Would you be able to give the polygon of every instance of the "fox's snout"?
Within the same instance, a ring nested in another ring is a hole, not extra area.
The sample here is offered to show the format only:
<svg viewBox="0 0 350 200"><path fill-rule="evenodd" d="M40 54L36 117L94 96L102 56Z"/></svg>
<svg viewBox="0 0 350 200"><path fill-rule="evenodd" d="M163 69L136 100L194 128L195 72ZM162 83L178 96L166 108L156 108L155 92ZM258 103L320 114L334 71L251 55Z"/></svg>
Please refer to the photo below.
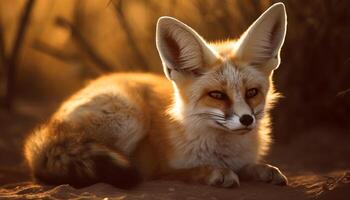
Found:
<svg viewBox="0 0 350 200"><path fill-rule="evenodd" d="M222 126L222 127L231 131L247 131L251 130L255 127L256 121L255 117L254 116L249 114L245 114L241 116L239 116L235 114L232 115L228 116L227 116L224 121L217 120L216 123Z"/></svg>
<svg viewBox="0 0 350 200"><path fill-rule="evenodd" d="M242 125L246 126L250 126L254 121L254 120L253 116L246 114L242 116L241 116L239 120Z"/></svg>

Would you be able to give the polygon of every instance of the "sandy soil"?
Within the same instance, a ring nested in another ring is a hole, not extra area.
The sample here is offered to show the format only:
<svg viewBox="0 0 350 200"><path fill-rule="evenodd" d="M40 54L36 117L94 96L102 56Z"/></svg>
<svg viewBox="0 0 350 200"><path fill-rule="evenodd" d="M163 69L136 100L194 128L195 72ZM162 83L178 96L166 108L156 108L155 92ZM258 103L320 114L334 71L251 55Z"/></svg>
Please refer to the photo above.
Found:
<svg viewBox="0 0 350 200"><path fill-rule="evenodd" d="M179 182L156 181L148 182L142 184L136 188L128 191L119 189L107 184L100 183L81 189L76 189L68 185L50 186L44 186L29 182L16 183L5 185L0 188L0 198L3 199L92 199L130 199L134 200L141 199L149 200L164 199L177 199L196 200L207 199L211 200L228 199L253 200L258 199L268 199L272 200L277 199L288 199L292 200L299 199L349 199L350 195L350 172L337 172L330 175L305 175L289 177L291 182L289 186L284 187L255 182L243 182L239 188L227 189L198 185L190 185Z"/></svg>
<svg viewBox="0 0 350 200"><path fill-rule="evenodd" d="M350 148L348 144L350 137L345 134L338 134L339 130L323 128L317 128L310 130L289 142L277 141L266 161L275 165L285 172L289 179L289 186L282 187L256 182L243 182L239 188L225 189L199 185L190 185L179 182L159 181L146 182L134 189L128 191L119 189L106 184L100 183L81 189L76 189L68 185L50 186L39 185L31 181L21 155L21 147L24 135L51 114L57 104L48 105L21 103L13 114L0 110L0 131L1 135L0 142L0 199L183 199L187 200L206 199L212 200L227 199L252 200L259 199L333 199L350 199Z"/></svg>
<svg viewBox="0 0 350 200"><path fill-rule="evenodd" d="M291 199L304 199L305 197L302 190L289 187L281 187L258 183L243 183L240 188L232 189L213 188L209 186L187 185L176 182L168 182L157 181L153 182L148 182L131 191L124 191L102 183L96 184L89 187L77 190L67 185L62 185L54 187L45 187L30 183L24 183L3 187L0 191L0 198L17 199L31 199L36 198L51 199L49 198L65 199L69 198L76 199L101 199L105 198L116 199L181 199L195 200L206 199L212 200L221 199L280 199L287 196Z"/></svg>

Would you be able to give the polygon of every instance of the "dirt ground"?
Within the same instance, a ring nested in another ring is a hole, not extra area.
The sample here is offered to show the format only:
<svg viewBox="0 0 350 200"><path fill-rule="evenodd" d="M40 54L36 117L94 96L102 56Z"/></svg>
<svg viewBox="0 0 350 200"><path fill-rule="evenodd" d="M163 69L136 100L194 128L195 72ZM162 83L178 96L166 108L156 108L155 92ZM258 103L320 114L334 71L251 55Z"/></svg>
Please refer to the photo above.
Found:
<svg viewBox="0 0 350 200"><path fill-rule="evenodd" d="M68 185L50 186L39 185L31 181L21 155L21 148L24 136L39 123L44 121L54 110L58 104L57 102L51 103L46 102L38 103L19 102L14 113L9 113L0 109L0 163L0 199L184 199L188 200L205 199L213 200L226 199L252 200L259 199L333 199L350 199L350 149L349 145L350 137L339 133L346 131L333 128L318 127L310 130L305 130L305 134L300 134L290 142L275 141L271 154L267 157L266 161L279 167L289 177L289 186L282 187L256 182L243 182L239 188L227 189L198 185L190 185L179 182L159 181L147 182L130 191L122 190L106 184L100 183L81 189L76 189Z"/></svg>

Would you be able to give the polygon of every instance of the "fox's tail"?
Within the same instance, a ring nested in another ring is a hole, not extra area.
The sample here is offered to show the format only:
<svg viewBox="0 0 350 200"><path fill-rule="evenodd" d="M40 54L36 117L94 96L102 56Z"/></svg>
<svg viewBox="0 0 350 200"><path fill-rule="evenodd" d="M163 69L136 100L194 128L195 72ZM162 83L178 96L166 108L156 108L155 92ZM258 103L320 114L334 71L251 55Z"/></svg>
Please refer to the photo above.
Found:
<svg viewBox="0 0 350 200"><path fill-rule="evenodd" d="M25 157L31 169L33 175L36 180L48 184L69 184L75 187L84 187L99 182L103 182L108 183L120 188L129 188L134 186L140 182L141 178L136 170L130 166L130 162L122 153L95 140L84 137L80 137L79 133L75 134L66 134L64 128L43 127L38 129L26 140L24 149Z"/></svg>

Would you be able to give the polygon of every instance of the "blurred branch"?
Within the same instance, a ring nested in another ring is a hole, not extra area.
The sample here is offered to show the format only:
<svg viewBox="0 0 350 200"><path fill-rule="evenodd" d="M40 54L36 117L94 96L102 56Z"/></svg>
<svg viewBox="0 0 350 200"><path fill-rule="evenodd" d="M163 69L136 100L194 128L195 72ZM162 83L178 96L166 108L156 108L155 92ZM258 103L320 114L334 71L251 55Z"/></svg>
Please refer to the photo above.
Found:
<svg viewBox="0 0 350 200"><path fill-rule="evenodd" d="M340 96L346 96L344 95L350 94L350 88L343 91L339 92L338 92L337 96L339 97Z"/></svg>
<svg viewBox="0 0 350 200"><path fill-rule="evenodd" d="M211 23L210 25L207 15L207 10L208 12L207 5L207 1L205 0L198 0L195 2L195 6L198 8L199 14L200 14L202 19L203 19L203 21L206 25L206 27L211 27Z"/></svg>
<svg viewBox="0 0 350 200"><path fill-rule="evenodd" d="M176 0L171 0L169 7L169 15L171 16L175 15L175 13L177 6L178 1Z"/></svg>
<svg viewBox="0 0 350 200"><path fill-rule="evenodd" d="M86 2L83 0L76 0L74 4L73 19L72 23L73 23L76 28L77 26L77 29L82 30L82 26L83 26L85 21L84 20L84 9L86 9Z"/></svg>
<svg viewBox="0 0 350 200"><path fill-rule="evenodd" d="M229 6L229 5L226 0L222 1L223 0L220 0L214 4L219 7L217 8L222 11L222 15L220 17L219 15L219 20L218 20L221 24L222 28L224 29L225 33L232 34L232 29L231 31L230 27L234 27L234 25L231 19L232 19L232 17L230 13Z"/></svg>
<svg viewBox="0 0 350 200"><path fill-rule="evenodd" d="M158 11L158 12L162 10L160 4L158 0L145 0L144 3L146 7L147 5L150 9L150 10L154 11ZM173 2L170 2L170 6L172 6L172 4L174 1L178 1L176 0L170 0ZM171 15L170 13L169 15Z"/></svg>
<svg viewBox="0 0 350 200"><path fill-rule="evenodd" d="M238 8L243 20L244 20L244 24L248 25L251 22L249 22L251 17L249 13L246 8L246 4L239 0L237 1L236 1Z"/></svg>
<svg viewBox="0 0 350 200"><path fill-rule="evenodd" d="M239 8L239 10L241 14L242 15L246 25L248 25L252 23L262 11L262 7L260 1L261 0L256 0L242 1L238 0L236 1ZM250 6L252 10L249 9Z"/></svg>
<svg viewBox="0 0 350 200"><path fill-rule="evenodd" d="M0 61L1 67L3 67L5 71L6 69L6 65L7 67L6 60L6 55L5 40L3 27L1 19L0 20Z"/></svg>
<svg viewBox="0 0 350 200"><path fill-rule="evenodd" d="M33 9L34 3L35 5L35 0L28 0L25 5L24 9L19 21L18 30L15 37L14 45L7 61L7 83L6 90L5 105L8 110L12 110L13 101L15 94L15 77L18 63L19 59L18 58L21 48L23 45L24 37L28 27L30 20L30 16Z"/></svg>
<svg viewBox="0 0 350 200"><path fill-rule="evenodd" d="M108 63L96 52L94 47L85 39L80 31L71 23L67 20L61 17L57 17L59 18L56 18L56 24L64 28L67 28L71 33L74 40L81 46L81 50L85 51L96 65L99 67L100 71L107 72L111 72L115 68Z"/></svg>
<svg viewBox="0 0 350 200"><path fill-rule="evenodd" d="M143 69L147 71L148 70L151 68L149 66L141 51L137 45L135 41L135 36L134 38L132 30L131 28L127 22L125 15L122 8L122 0L118 0L117 2L113 1L115 12L120 23L125 33L127 40L128 44L131 48L132 50L135 54Z"/></svg>
<svg viewBox="0 0 350 200"><path fill-rule="evenodd" d="M59 50L52 46L39 40L38 40L33 43L32 47L36 50L40 51L65 62L70 62L75 61L78 59L77 56L69 54L68 54L64 51Z"/></svg>
<svg viewBox="0 0 350 200"><path fill-rule="evenodd" d="M250 1L254 11L255 14L256 12L256 15L260 15L263 11L261 3L261 0L252 0Z"/></svg>

